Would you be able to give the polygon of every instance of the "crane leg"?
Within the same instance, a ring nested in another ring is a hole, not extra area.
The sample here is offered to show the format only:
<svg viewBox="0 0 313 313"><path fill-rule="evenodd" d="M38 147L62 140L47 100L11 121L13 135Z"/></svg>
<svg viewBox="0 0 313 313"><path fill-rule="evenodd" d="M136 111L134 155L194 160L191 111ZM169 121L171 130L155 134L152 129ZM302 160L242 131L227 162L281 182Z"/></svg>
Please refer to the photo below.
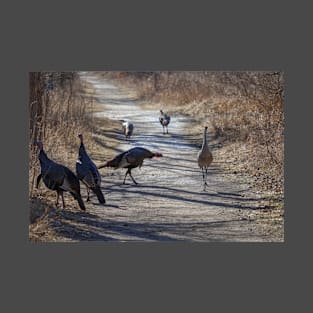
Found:
<svg viewBox="0 0 313 313"><path fill-rule="evenodd" d="M205 185L208 186L207 181L207 176L208 172L207 171L207 167L205 170Z"/></svg>
<svg viewBox="0 0 313 313"><path fill-rule="evenodd" d="M201 169L202 171L203 183L205 180L204 171L202 167Z"/></svg>
<svg viewBox="0 0 313 313"><path fill-rule="evenodd" d="M131 178L135 184L138 184L132 176L131 174L131 170L129 170L129 174Z"/></svg>
<svg viewBox="0 0 313 313"><path fill-rule="evenodd" d="M202 172L203 182L203 191L205 191L205 186L207 185L205 179L205 173L203 168L201 168Z"/></svg>

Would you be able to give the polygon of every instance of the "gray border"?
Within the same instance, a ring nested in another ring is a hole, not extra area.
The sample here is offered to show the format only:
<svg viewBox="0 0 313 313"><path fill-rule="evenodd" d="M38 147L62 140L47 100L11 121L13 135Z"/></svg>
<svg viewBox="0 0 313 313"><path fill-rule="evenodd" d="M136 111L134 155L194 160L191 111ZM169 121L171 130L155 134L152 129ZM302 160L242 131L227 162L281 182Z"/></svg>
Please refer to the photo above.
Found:
<svg viewBox="0 0 313 313"><path fill-rule="evenodd" d="M299 217L307 211L296 195L297 187L301 188L299 173L306 173L298 165L293 168L291 162L306 146L293 150L291 144L301 138L305 118L297 118L302 112L301 104L311 104L310 74L306 69L310 68L312 52L307 45L312 27L310 8L298 2L293 6L284 2L219 1L218 4L192 1L188 7L181 1L160 4L143 2L105 2L101 5L90 1L84 5L80 2L35 2L19 4L8 2L3 11L7 25L2 47L4 69L2 79L3 136L2 156L5 160L5 181L2 211L4 250L1 257L6 262L4 280L7 293L2 305L9 305L12 311L21 303L24 309L45 312L68 308L76 311L90 311L96 307L100 310L133 309L144 312L163 311L198 312L199 308L224 311L239 309L244 312L272 311L287 308L298 301L297 309L307 306L292 285L302 285L301 277L310 271L311 262L306 253L306 242L311 236L302 237L303 229L310 229L310 218ZM27 194L28 86L28 72L39 70L102 70L241 70L284 70L286 80L286 134L288 138L286 148L286 217L285 244L174 244L170 243L148 244L81 243L77 244L31 244L27 242L28 208ZM298 120L298 129L292 126Z"/></svg>

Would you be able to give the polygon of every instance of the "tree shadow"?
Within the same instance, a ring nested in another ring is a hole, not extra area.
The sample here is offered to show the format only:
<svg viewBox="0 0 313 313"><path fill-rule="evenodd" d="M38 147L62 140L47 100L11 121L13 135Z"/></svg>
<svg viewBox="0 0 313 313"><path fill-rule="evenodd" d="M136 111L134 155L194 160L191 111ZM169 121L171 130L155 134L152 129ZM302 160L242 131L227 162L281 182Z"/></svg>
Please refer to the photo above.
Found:
<svg viewBox="0 0 313 313"><path fill-rule="evenodd" d="M118 192L132 194L134 195L134 198L144 196L150 196L155 198L159 198L172 200L177 201L178 208L181 202L205 205L213 207L222 208L238 209L245 210L254 210L258 209L257 207L247 206L243 204L236 203L216 202L208 200L191 198L186 197L189 194L193 194L183 190L175 189L171 191L176 191L180 193L186 193L187 195L185 196L164 193L138 189L138 188L145 187L154 188L149 185L137 184L139 185L130 185L134 187L125 189L125 185L118 184L118 188L119 186ZM215 194L206 192L201 194L209 197L218 197ZM230 198L227 198L222 196L219 198L226 200L233 200ZM108 190L116 192L118 190L111 187ZM164 189L171 190L171 189L164 187ZM199 193L193 193L195 195L199 195ZM234 200L242 200L236 198Z"/></svg>
<svg viewBox="0 0 313 313"><path fill-rule="evenodd" d="M210 241L225 241L227 233L224 236L224 230L227 225L231 223L244 223L240 219L236 219L221 221L199 222L156 223L146 222L141 223L137 222L113 221L106 221L97 219L97 217L88 216L83 218L77 216L77 212L66 211L63 215L64 220L61 227L59 226L56 230L62 235L74 240L93 241L163 241L173 241L175 242L182 241L186 242L191 241L198 241L194 239ZM204 230L204 233L209 232L213 233L211 237L196 235L194 231ZM125 239L117 239L113 236L121 237L125 236ZM235 234L228 232L229 239ZM217 233L217 229L223 229L223 232ZM74 225L70 222L81 223L78 225ZM160 232L166 233L168 235L160 234ZM194 233L195 235L189 236Z"/></svg>
<svg viewBox="0 0 313 313"><path fill-rule="evenodd" d="M89 240L106 241L110 240L117 241L125 241L122 239L117 239L110 236L115 235L123 235L131 237L131 241L135 240L170 241L176 241L177 239L168 236L157 234L157 232L161 229L155 225L147 223L134 223L130 222L108 221L100 220L98 216L91 215L82 217L78 212L68 211L64 211L61 218L65 220L60 223L63 223L54 229L59 234L75 240ZM79 226L71 224L71 222L79 223Z"/></svg>
<svg viewBox="0 0 313 313"><path fill-rule="evenodd" d="M217 193L201 192L191 191L184 189L180 189L171 187L161 186L152 185L144 184L140 184L141 187L145 187L151 189L156 189L168 191L175 192L183 193L193 195L207 196L211 197L220 198L227 200L251 201L260 201L266 200L268 199L264 197L260 198L243 197L243 195L241 194L230 192L215 192Z"/></svg>
<svg viewBox="0 0 313 313"><path fill-rule="evenodd" d="M97 144L103 148L108 149L108 148L114 151L116 151L116 153L120 153L124 151L123 150L115 147L114 149L111 145L106 144L103 140L102 140L95 137L94 139Z"/></svg>
<svg viewBox="0 0 313 313"><path fill-rule="evenodd" d="M58 225L54 227L54 231L60 236L62 236L73 240L82 241L118 241L118 240L112 237L105 235L105 236L95 231L90 230L85 228L79 227L76 225L63 221L56 224Z"/></svg>

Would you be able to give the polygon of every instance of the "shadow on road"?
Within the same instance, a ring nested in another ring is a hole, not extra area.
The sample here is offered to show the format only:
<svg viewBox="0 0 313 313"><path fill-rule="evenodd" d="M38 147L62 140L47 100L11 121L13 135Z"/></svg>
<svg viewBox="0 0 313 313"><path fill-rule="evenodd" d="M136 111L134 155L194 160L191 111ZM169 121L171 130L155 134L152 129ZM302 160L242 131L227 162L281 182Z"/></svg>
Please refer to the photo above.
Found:
<svg viewBox="0 0 313 313"><path fill-rule="evenodd" d="M132 194L134 199L139 199L143 196L150 196L158 198L173 200L177 201L177 208L181 207L179 202L186 202L205 205L213 207L226 208L248 210L255 210L259 208L257 205L255 207L250 205L248 206L241 204L232 202L230 203L225 201L230 200L241 202L244 201L258 201L266 199L243 198L239 195L236 197L232 196L233 194L228 195L224 193L196 192L189 191L184 189L178 189L169 187L155 186L151 185L139 184L135 187L132 183L129 187L121 184L115 184L105 190L112 192L118 192L122 194ZM204 196L210 198L219 198L221 201L214 201L196 198L191 198L190 195L197 196ZM165 192L173 192L170 194ZM185 193L185 196L180 195ZM155 193L153 190L150 189L155 189Z"/></svg>
<svg viewBox="0 0 313 313"><path fill-rule="evenodd" d="M132 222L106 221L98 219L98 215L64 210L60 215L62 219L55 223L53 226L56 233L72 240L87 241L149 241L192 241L195 239L205 241L225 241L225 237L226 233L219 233L218 228L224 229L227 223L240 223L240 220L214 221L206 222L166 223L136 223ZM196 230L199 232L198 239L195 233L194 238L188 237ZM212 232L212 236L206 237L202 235L208 232ZM232 235L230 232L229 238L230 240ZM184 234L188 235L185 239Z"/></svg>

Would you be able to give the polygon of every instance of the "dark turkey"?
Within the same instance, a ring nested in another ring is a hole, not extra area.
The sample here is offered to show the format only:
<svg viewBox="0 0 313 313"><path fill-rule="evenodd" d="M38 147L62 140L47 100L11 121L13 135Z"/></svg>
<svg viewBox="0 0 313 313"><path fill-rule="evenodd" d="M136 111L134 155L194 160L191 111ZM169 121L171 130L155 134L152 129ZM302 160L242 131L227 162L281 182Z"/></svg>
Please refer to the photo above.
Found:
<svg viewBox="0 0 313 313"><path fill-rule="evenodd" d="M78 159L76 163L76 171L78 179L82 181L85 185L87 189L87 201L89 201L90 189L94 192L98 199L99 203L105 203L105 199L101 190L101 177L98 170L96 166L87 153L83 142L83 138L82 134L77 135L79 136L81 142L79 150L79 154Z"/></svg>
<svg viewBox="0 0 313 313"><path fill-rule="evenodd" d="M116 157L102 165L98 167L100 169L104 167L113 167L114 169L121 168L127 168L127 171L124 178L123 184L124 184L128 173L129 175L135 184L137 184L137 183L134 179L131 174L131 169L138 167L140 168L142 166L144 159L149 158L158 157L162 157L162 153L153 153L150 151L144 148L139 147L135 147L116 156Z"/></svg>
<svg viewBox="0 0 313 313"><path fill-rule="evenodd" d="M57 195L56 200L56 206L58 206L59 197L61 194L63 207L64 209L65 207L63 192L65 191L69 192L78 202L79 206L82 210L86 210L85 206L82 200L80 192L80 186L78 178L75 175L70 169L49 159L43 149L43 144L40 142L36 142L36 144L40 150L38 158L39 158L41 168L41 172L37 178L36 188L38 188L41 178L48 189L56 191Z"/></svg>
<svg viewBox="0 0 313 313"><path fill-rule="evenodd" d="M170 122L171 119L169 115L165 114L161 109L160 111L161 115L160 115L159 119L161 126L162 124L163 130L163 134L165 134L165 127L166 129L166 133L168 133L168 126Z"/></svg>

